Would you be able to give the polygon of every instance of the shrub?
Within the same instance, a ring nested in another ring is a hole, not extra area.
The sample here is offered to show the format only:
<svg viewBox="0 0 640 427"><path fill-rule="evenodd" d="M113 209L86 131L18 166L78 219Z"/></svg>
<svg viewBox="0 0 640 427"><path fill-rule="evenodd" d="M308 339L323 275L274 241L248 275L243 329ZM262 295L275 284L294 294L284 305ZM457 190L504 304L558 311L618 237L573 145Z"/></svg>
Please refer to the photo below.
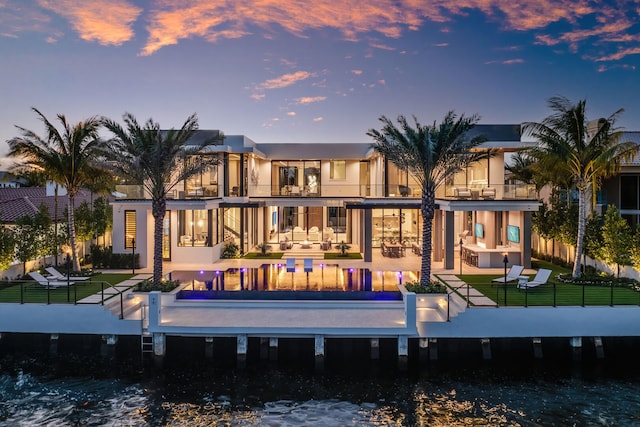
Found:
<svg viewBox="0 0 640 427"><path fill-rule="evenodd" d="M224 244L221 256L222 259L227 259L238 258L239 256L240 249L238 245L234 242L228 242Z"/></svg>
<svg viewBox="0 0 640 427"><path fill-rule="evenodd" d="M180 285L180 281L174 280L163 281L160 283L160 287L153 287L153 279L145 279L136 285L135 291L144 292L156 291L157 290L164 292L169 292L175 289Z"/></svg>
<svg viewBox="0 0 640 427"><path fill-rule="evenodd" d="M419 284L421 283L417 281L415 282L409 282L405 283L405 287L408 291L413 292L417 294L432 294L447 293L447 287L439 282L435 281L431 281L428 286L423 286Z"/></svg>
<svg viewBox="0 0 640 427"><path fill-rule="evenodd" d="M126 253L116 254L112 253L112 249L110 247L106 248L102 248L97 245L91 245L91 257L93 268L108 268L119 269L132 268L132 254ZM135 268L139 268L140 260L139 254L135 253Z"/></svg>
<svg viewBox="0 0 640 427"><path fill-rule="evenodd" d="M271 250L272 249L270 245L265 242L262 242L256 246L257 248L260 252L259 254L262 256L267 256L268 254Z"/></svg>
<svg viewBox="0 0 640 427"><path fill-rule="evenodd" d="M348 256L347 251L349 248L350 250L350 246L343 241L342 241L336 245L337 250L341 251L340 252L339 256L346 257Z"/></svg>

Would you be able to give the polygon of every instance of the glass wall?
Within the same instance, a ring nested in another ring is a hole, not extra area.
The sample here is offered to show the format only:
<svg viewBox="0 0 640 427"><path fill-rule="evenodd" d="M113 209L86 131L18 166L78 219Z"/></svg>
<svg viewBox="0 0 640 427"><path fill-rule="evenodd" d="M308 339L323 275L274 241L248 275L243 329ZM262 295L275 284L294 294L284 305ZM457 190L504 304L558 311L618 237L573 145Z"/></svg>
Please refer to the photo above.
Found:
<svg viewBox="0 0 640 427"><path fill-rule="evenodd" d="M401 243L408 247L413 243L419 244L421 239L422 225L422 221L419 209L373 209L372 214L372 247L380 247L382 242L395 243Z"/></svg>
<svg viewBox="0 0 640 427"><path fill-rule="evenodd" d="M186 180L184 184L184 196L189 197L218 197L218 166L211 166L202 172L195 175ZM205 156L194 156L188 160L194 162L202 161ZM208 161L212 161L212 156L208 155Z"/></svg>
<svg viewBox="0 0 640 427"><path fill-rule="evenodd" d="M271 174L272 184L272 195L299 196L321 196L321 184L320 161L273 161Z"/></svg>
<svg viewBox="0 0 640 427"><path fill-rule="evenodd" d="M178 236L179 234L178 246L212 246L210 224L211 211L205 210L181 210L177 212L178 224Z"/></svg>

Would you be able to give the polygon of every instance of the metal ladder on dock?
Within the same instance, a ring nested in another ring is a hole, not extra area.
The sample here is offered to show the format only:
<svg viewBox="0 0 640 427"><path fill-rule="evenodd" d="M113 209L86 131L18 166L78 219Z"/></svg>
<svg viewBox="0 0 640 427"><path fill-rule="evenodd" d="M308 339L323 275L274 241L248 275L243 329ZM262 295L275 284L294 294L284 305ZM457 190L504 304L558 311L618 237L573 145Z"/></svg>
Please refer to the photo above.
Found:
<svg viewBox="0 0 640 427"><path fill-rule="evenodd" d="M142 304L141 309L141 332L142 330L141 339L141 355L144 359L144 355L148 353L153 353L154 345L153 339L153 335L148 330L148 322L146 310L147 306L144 304Z"/></svg>

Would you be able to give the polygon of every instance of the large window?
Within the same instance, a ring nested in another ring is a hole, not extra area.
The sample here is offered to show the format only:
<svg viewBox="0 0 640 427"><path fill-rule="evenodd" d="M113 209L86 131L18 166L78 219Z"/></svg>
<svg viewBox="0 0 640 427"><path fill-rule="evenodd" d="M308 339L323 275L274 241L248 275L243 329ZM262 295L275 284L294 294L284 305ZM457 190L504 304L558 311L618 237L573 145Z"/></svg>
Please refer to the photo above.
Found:
<svg viewBox="0 0 640 427"><path fill-rule="evenodd" d="M211 238L209 216L210 218L210 211L204 210L182 210L178 212L178 231L179 237L178 246L212 246Z"/></svg>
<svg viewBox="0 0 640 427"><path fill-rule="evenodd" d="M179 193L179 198L188 197L218 197L218 169L216 165L212 165L203 171L185 180L184 185L184 193ZM205 159L209 162L213 160L210 154L206 156L193 156L189 158L188 162L199 162Z"/></svg>
<svg viewBox="0 0 640 427"><path fill-rule="evenodd" d="M299 196L319 196L321 192L321 184L320 161L276 161L272 162L272 195Z"/></svg>
<svg viewBox="0 0 640 427"><path fill-rule="evenodd" d="M330 160L330 179L335 180L346 180L346 160Z"/></svg>
<svg viewBox="0 0 640 427"><path fill-rule="evenodd" d="M126 210L125 213L124 223L125 233L125 239L124 243L125 249L135 249L135 241L137 228L136 221L136 211L130 210Z"/></svg>

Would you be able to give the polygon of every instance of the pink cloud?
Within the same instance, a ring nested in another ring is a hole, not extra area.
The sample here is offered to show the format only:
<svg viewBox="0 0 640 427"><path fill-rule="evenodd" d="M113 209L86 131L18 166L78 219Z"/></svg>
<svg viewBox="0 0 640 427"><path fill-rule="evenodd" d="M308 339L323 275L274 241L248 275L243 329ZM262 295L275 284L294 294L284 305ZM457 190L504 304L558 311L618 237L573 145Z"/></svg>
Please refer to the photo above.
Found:
<svg viewBox="0 0 640 427"><path fill-rule="evenodd" d="M143 10L125 0L86 0L82 1L72 0L37 0L42 8L50 10L68 19L72 26L83 40L94 41L104 45L119 45L133 38L134 33L131 27Z"/></svg>
<svg viewBox="0 0 640 427"><path fill-rule="evenodd" d="M295 101L296 104L303 105L307 105L312 103L321 102L327 99L327 97L323 96L319 96L315 97L305 97L297 98Z"/></svg>
<svg viewBox="0 0 640 427"><path fill-rule="evenodd" d="M298 71L294 73L285 74L276 78L268 80L262 83L257 85L256 88L261 90L270 89L276 89L285 87L290 86L300 81L306 80L312 76L312 74L308 72L304 71Z"/></svg>

